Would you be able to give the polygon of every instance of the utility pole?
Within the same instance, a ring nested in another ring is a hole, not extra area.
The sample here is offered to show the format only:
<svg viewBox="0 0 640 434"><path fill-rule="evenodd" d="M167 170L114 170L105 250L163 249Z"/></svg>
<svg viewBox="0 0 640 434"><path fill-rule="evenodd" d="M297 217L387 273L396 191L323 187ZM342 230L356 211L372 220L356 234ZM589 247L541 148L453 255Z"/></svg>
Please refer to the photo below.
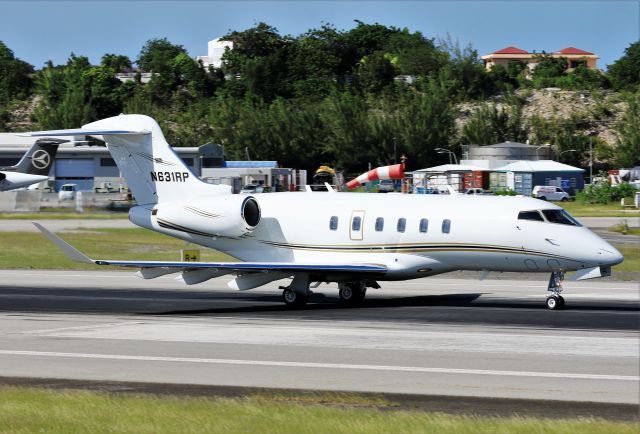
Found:
<svg viewBox="0 0 640 434"><path fill-rule="evenodd" d="M393 141L394 159L394 164L397 164L397 160L396 139L397 138L393 137Z"/></svg>
<svg viewBox="0 0 640 434"><path fill-rule="evenodd" d="M590 148L590 159L589 163L590 175L589 181L590 179L590 184L593 184L593 152L592 141L592 137L590 137L590 142L589 140Z"/></svg>

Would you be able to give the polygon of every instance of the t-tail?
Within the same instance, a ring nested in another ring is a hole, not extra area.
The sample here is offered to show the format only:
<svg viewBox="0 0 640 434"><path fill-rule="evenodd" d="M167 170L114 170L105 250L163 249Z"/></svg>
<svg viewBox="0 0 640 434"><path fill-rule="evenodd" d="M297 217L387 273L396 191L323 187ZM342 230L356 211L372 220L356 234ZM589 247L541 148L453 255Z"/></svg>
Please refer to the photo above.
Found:
<svg viewBox="0 0 640 434"><path fill-rule="evenodd" d="M38 139L24 155L16 165L6 168L1 169L5 171L10 171L34 175L48 176L57 152L58 146L63 143L67 142L67 140L48 138Z"/></svg>
<svg viewBox="0 0 640 434"><path fill-rule="evenodd" d="M154 119L143 115L120 115L90 123L77 130L44 131L29 134L35 136L79 135L80 134L102 136L115 162L126 181L138 204L156 204L160 202L172 202L200 196L231 193L230 186L208 184L199 179L176 154L166 141L161 129Z"/></svg>

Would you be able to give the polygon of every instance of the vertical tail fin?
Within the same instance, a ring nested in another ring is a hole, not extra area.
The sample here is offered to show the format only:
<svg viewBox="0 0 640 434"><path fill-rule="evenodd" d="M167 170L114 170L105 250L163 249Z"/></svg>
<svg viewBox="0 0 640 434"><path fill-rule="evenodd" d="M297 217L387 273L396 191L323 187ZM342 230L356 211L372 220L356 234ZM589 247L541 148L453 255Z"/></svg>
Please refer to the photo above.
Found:
<svg viewBox="0 0 640 434"><path fill-rule="evenodd" d="M150 204L165 201L181 200L186 197L230 193L230 187L222 185L214 185L203 182L190 170L167 143L157 122L148 116L140 115L122 115L83 125L83 130L96 130L96 134L102 135L113 158L139 204Z"/></svg>
<svg viewBox="0 0 640 434"><path fill-rule="evenodd" d="M34 175L48 176L51 167L55 158L59 144L69 142L67 140L47 138L37 140L31 148L27 151L16 165L6 169L17 172Z"/></svg>

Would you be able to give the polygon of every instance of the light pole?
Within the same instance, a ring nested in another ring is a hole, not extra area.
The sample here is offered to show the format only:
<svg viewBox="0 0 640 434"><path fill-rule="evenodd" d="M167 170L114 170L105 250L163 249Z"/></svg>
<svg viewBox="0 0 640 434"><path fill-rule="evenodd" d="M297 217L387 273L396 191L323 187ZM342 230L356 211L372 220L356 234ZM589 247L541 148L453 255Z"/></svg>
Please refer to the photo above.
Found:
<svg viewBox="0 0 640 434"><path fill-rule="evenodd" d="M451 163L451 158L453 155L453 159L456 165L458 164L458 161L456 156L455 153L449 150L442 148L435 148L435 151L440 154L448 153L449 155L450 165Z"/></svg>
<svg viewBox="0 0 640 434"><path fill-rule="evenodd" d="M562 152L558 153L558 162L561 162L561 155L568 152L575 152L578 150L572 149L567 149L569 150L560 151Z"/></svg>
<svg viewBox="0 0 640 434"><path fill-rule="evenodd" d="M539 160L538 150L541 148L547 148L551 146L548 142L547 144L544 144L535 148L536 156L536 160Z"/></svg>
<svg viewBox="0 0 640 434"><path fill-rule="evenodd" d="M590 137L589 146L590 150L589 159L589 166L590 174L589 181L590 179L590 184L593 184L593 152L592 141L592 137Z"/></svg>

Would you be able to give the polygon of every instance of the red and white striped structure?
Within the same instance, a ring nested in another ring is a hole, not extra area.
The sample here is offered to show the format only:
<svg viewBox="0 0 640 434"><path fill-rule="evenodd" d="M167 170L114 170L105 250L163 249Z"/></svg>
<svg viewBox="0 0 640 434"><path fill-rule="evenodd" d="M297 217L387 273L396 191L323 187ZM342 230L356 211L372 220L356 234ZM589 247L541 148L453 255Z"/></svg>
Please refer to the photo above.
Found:
<svg viewBox="0 0 640 434"><path fill-rule="evenodd" d="M347 188L350 189L356 188L364 183L377 180L392 179L404 179L404 164L397 164L395 165L380 167L373 169L361 175L347 183Z"/></svg>

